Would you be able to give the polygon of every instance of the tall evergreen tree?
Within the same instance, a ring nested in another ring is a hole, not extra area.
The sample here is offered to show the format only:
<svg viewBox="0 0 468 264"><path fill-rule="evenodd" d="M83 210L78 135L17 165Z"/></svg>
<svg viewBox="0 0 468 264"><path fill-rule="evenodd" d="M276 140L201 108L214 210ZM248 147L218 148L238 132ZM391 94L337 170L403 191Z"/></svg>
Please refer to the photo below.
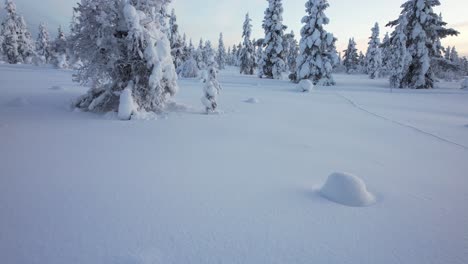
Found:
<svg viewBox="0 0 468 264"><path fill-rule="evenodd" d="M179 32L179 27L177 23L177 19L174 8L173 10L172 8L171 14L169 18L169 37L171 48L171 54L173 59L174 65L176 69L183 63L183 47L182 39Z"/></svg>
<svg viewBox="0 0 468 264"><path fill-rule="evenodd" d="M232 62L232 66L237 66L237 56L238 52L237 47L236 45L233 45L232 50L231 58Z"/></svg>
<svg viewBox="0 0 468 264"><path fill-rule="evenodd" d="M265 32L264 45L264 50L263 55L259 64L259 76L269 78L278 79L282 78L282 74L286 72L285 55L284 56L283 39L284 31L286 28L283 24L283 11L282 0L268 0L269 5L265 12L265 17L262 26Z"/></svg>
<svg viewBox="0 0 468 264"><path fill-rule="evenodd" d="M66 36L61 26L60 25L57 32L57 36L52 46L53 59L53 63L56 67L61 68L68 68L67 47L68 45Z"/></svg>
<svg viewBox="0 0 468 264"><path fill-rule="evenodd" d="M204 95L201 100L206 110L206 114L210 113L215 112L218 106L217 99L221 90L221 86L218 80L218 73L217 64L214 57L214 54L210 53L207 60L207 67L206 71L203 76L204 90Z"/></svg>
<svg viewBox="0 0 468 264"><path fill-rule="evenodd" d="M82 83L90 83L92 87L87 94L78 99L75 104L78 108L88 111L99 112L116 111L122 103L120 96L130 94L136 110L160 112L164 110L168 99L177 92L177 76L170 52L170 43L161 20L162 13L169 1L158 1L146 0L132 1L110 0L82 0L75 9L78 21L72 29L72 34L78 54L83 59L84 65L77 74L76 79Z"/></svg>
<svg viewBox="0 0 468 264"><path fill-rule="evenodd" d="M354 38L350 38L349 41L348 46L346 50L344 50L343 60L343 64L346 69L347 74L357 72L359 65L359 57Z"/></svg>
<svg viewBox="0 0 468 264"><path fill-rule="evenodd" d="M49 63L52 55L51 50L50 37L46 27L42 22L39 26L39 30L38 37L36 43L36 51L38 58L41 63Z"/></svg>
<svg viewBox="0 0 468 264"><path fill-rule="evenodd" d="M301 29L300 54L297 60L296 81L309 79L315 84L327 86L336 85L332 75L333 66L337 63L338 59L335 47L336 38L332 34L327 32L323 27L330 22L324 12L329 6L328 0L308 0L305 5L307 15L302 18L303 28Z"/></svg>
<svg viewBox="0 0 468 264"><path fill-rule="evenodd" d="M194 58L197 63L197 65L200 70L205 68L206 64L205 66L203 55L204 43L202 38L201 40L200 38L198 47L195 52Z"/></svg>
<svg viewBox="0 0 468 264"><path fill-rule="evenodd" d="M17 13L16 6L12 0L5 0L5 7L7 14L2 24L0 34L3 38L2 43L2 48L4 56L8 63L12 64L21 63L31 63L34 57L35 57L34 46L31 35L27 28L24 18Z"/></svg>
<svg viewBox="0 0 468 264"><path fill-rule="evenodd" d="M18 35L18 51L20 55L23 59L23 62L28 64L32 63L35 58L36 58L35 47L34 41L33 41L31 33L30 33L25 20L23 16L19 16L18 27L19 30Z"/></svg>
<svg viewBox="0 0 468 264"><path fill-rule="evenodd" d="M421 89L434 88L434 73L433 68L438 59L442 57L442 48L440 40L448 36L458 35L457 31L444 27L448 24L443 22L442 18L433 12L433 7L441 5L439 0L408 0L402 6L402 10L400 16L397 20L389 22L387 26L395 27L401 24L404 18L407 22L406 26L402 33L407 37L406 46L410 59L407 72L404 74L399 87ZM400 36L391 36L395 38Z"/></svg>
<svg viewBox="0 0 468 264"><path fill-rule="evenodd" d="M185 61L182 64L182 65L177 68L177 73L180 77L187 78L193 78L197 77L199 73L199 69L197 63L195 59L195 49L193 45L192 41L190 38L189 44L186 49L184 53L186 57Z"/></svg>
<svg viewBox="0 0 468 264"><path fill-rule="evenodd" d="M256 65L255 59L254 48L250 38L252 29L251 20L247 12L243 26L243 35L242 33L243 40L243 44L242 49L240 53L240 74L253 75Z"/></svg>
<svg viewBox="0 0 468 264"><path fill-rule="evenodd" d="M227 62L227 58L226 49L224 44L223 35L221 32L219 36L218 49L216 59L219 69L225 69L226 64Z"/></svg>
<svg viewBox="0 0 468 264"><path fill-rule="evenodd" d="M290 72L295 73L296 71L297 66L296 64L297 58L300 52L298 43L295 37L294 31L289 32L291 33L285 35L286 41L286 60L287 68L288 68Z"/></svg>
<svg viewBox="0 0 468 264"><path fill-rule="evenodd" d="M390 56L388 62L388 67L390 86L396 88L402 88L402 81L406 72L408 69L409 62L411 58L406 47L407 47L407 42L408 40L405 31L408 22L406 17L402 17L392 33L390 38L388 47Z"/></svg>
<svg viewBox="0 0 468 264"><path fill-rule="evenodd" d="M390 37L388 32L386 33L381 45L382 55L382 75L388 75L389 71L389 61L391 56L390 51L391 46L390 45Z"/></svg>
<svg viewBox="0 0 468 264"><path fill-rule="evenodd" d="M204 64L204 65L208 66L211 61L211 57L215 58L215 51L212 46L211 41L207 40L206 42L205 40L205 44L202 49L202 56ZM214 62L216 63L216 59ZM217 64L216 67L218 67Z"/></svg>
<svg viewBox="0 0 468 264"><path fill-rule="evenodd" d="M366 71L370 78L374 79L381 76L382 66L382 56L381 45L379 37L380 32L378 23L375 23L375 25L372 29L372 34L370 38L368 49L366 55L366 66L367 70Z"/></svg>

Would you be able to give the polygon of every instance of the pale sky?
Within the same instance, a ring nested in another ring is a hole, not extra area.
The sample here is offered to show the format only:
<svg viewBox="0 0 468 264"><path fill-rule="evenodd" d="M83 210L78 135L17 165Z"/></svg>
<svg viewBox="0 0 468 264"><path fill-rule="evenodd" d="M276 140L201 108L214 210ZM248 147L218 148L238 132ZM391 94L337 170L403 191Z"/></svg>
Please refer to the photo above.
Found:
<svg viewBox="0 0 468 264"><path fill-rule="evenodd" d="M226 46L241 42L242 26L246 12L249 12L252 19L254 33L252 37L259 38L263 37L261 26L264 11L267 6L267 0L174 0L172 5L175 9L181 33L187 33L197 46L200 38L209 39L216 45L219 33L224 32ZM370 30L375 22L379 22L381 29L381 37L391 29L383 27L387 22L397 18L401 10L400 5L406 1L402 0L329 0L330 6L326 13L331 21L326 30L335 34L338 39L337 45L339 52L345 48L350 37L355 37L359 49L363 51L367 48L367 40L370 35ZM19 12L24 14L34 34L38 24L42 21L46 22L50 30L54 34L59 24L68 27L72 12L72 8L78 0L15 0ZM460 54L468 56L468 0L441 0L442 5L435 10L442 13L444 20L461 33L457 38L448 38L443 41L444 45L456 46ZM293 29L298 39L301 26L301 18L305 15L304 6L305 0L284 0L284 24L288 26L288 32Z"/></svg>

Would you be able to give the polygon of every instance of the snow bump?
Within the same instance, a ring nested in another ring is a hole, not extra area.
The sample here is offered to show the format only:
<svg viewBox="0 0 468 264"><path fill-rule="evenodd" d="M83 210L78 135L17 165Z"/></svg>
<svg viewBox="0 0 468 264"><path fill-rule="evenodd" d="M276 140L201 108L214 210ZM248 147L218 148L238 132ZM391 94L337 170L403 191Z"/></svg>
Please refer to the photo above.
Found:
<svg viewBox="0 0 468 264"><path fill-rule="evenodd" d="M332 173L328 178L326 182L320 191L321 196L327 199L340 204L348 206L359 207L369 206L375 202L375 196L368 191L366 185L363 180L351 174L343 173Z"/></svg>
<svg viewBox="0 0 468 264"><path fill-rule="evenodd" d="M313 83L309 80L301 80L298 85L299 87L301 92L309 92L314 89L314 87Z"/></svg>

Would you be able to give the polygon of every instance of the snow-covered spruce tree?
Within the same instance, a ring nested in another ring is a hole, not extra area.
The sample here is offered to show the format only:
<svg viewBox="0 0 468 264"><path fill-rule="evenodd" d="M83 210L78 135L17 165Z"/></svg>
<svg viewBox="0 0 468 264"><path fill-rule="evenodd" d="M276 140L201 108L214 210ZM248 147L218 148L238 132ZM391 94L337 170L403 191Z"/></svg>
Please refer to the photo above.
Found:
<svg viewBox="0 0 468 264"><path fill-rule="evenodd" d="M256 50L256 56L257 68L259 68L259 67L258 63L262 60L263 52L264 52L263 48L263 44L264 40L263 39L259 39L253 44L257 47Z"/></svg>
<svg viewBox="0 0 468 264"><path fill-rule="evenodd" d="M52 53L51 55L51 50L50 37L46 27L42 22L39 26L39 30L38 37L36 41L36 52L38 59L39 62L43 64L45 63L49 63L51 59Z"/></svg>
<svg viewBox="0 0 468 264"><path fill-rule="evenodd" d="M233 45L231 55L231 64L232 62L231 66L236 66L237 62L236 63L237 57L236 58L237 52L237 46L235 45Z"/></svg>
<svg viewBox="0 0 468 264"><path fill-rule="evenodd" d="M203 92L204 90L204 95L201 100L206 110L206 114L215 112L218 106L217 101L218 96L221 90L221 86L218 80L218 73L217 64L214 57L214 54L209 54L209 58L207 60L207 67L204 73L203 78L204 87Z"/></svg>
<svg viewBox="0 0 468 264"><path fill-rule="evenodd" d="M197 63L197 62L194 57L195 55L195 50L191 39L187 48L187 49L184 53L186 57L185 61L182 64L182 65L177 68L177 73L180 77L187 78L193 78L198 77L199 73L199 69Z"/></svg>
<svg viewBox="0 0 468 264"><path fill-rule="evenodd" d="M228 47L226 55L226 65L228 66L232 66L232 56L231 47Z"/></svg>
<svg viewBox="0 0 468 264"><path fill-rule="evenodd" d="M122 95L130 95L134 111L147 111L160 112L164 110L169 98L177 92L177 76L170 52L170 43L161 21L162 13L169 1L138 0L82 0L75 9L78 21L72 30L73 40L78 53L85 63L76 76L75 80L92 86L88 93L77 100L75 106L86 111L99 112L117 111L120 106L125 106L129 99ZM121 95L125 100L121 101Z"/></svg>
<svg viewBox="0 0 468 264"><path fill-rule="evenodd" d="M359 60L358 66L359 64L357 72L360 73L368 74L367 71L367 62L366 57L362 51L360 51L358 57L358 62Z"/></svg>
<svg viewBox="0 0 468 264"><path fill-rule="evenodd" d="M240 65L240 56L242 49L242 45L240 42L237 46L237 49L235 57L235 61L236 65L234 65L239 67Z"/></svg>
<svg viewBox="0 0 468 264"><path fill-rule="evenodd" d="M370 38L369 44L366 55L366 66L367 70L366 71L370 78L374 79L383 75L381 74L382 68L382 56L381 45L379 36L380 32L378 23L375 23L375 25L372 29L372 34Z"/></svg>
<svg viewBox="0 0 468 264"><path fill-rule="evenodd" d="M445 50L444 57L446 60L450 60L451 51L451 47L449 45Z"/></svg>
<svg viewBox="0 0 468 264"><path fill-rule="evenodd" d="M440 16L434 13L433 7L441 5L439 0L408 0L402 6L402 10L400 16L397 20L389 22L386 26L395 27L401 24L403 19L406 19L407 24L403 31L407 39L406 46L410 60L407 71L404 75L399 86L404 88L425 89L434 88L434 66L442 56L443 47L441 45L440 40L448 36L458 35L458 32L452 29L448 29Z"/></svg>
<svg viewBox="0 0 468 264"><path fill-rule="evenodd" d="M223 35L221 32L219 36L218 48L217 52L216 61L219 67L219 69L225 69L226 64L227 62L227 58L226 49L224 44Z"/></svg>
<svg viewBox="0 0 468 264"><path fill-rule="evenodd" d="M68 46L67 39L63 30L61 26L60 25L57 32L57 36L53 43L52 48L53 58L52 62L56 67L61 69L68 68L67 48Z"/></svg>
<svg viewBox="0 0 468 264"><path fill-rule="evenodd" d="M343 64L346 69L346 71L348 74L357 72L359 67L359 56L356 48L356 44L353 37L349 41L348 46L346 50L344 50L343 60Z"/></svg>
<svg viewBox="0 0 468 264"><path fill-rule="evenodd" d="M457 51L455 46L453 46L450 52L450 61L456 65L459 65L460 63L460 59Z"/></svg>
<svg viewBox="0 0 468 264"><path fill-rule="evenodd" d="M286 43L286 59L287 67L291 73L295 74L297 66L296 62L300 51L298 43L295 37L294 31L289 32L291 33L285 35Z"/></svg>
<svg viewBox="0 0 468 264"><path fill-rule="evenodd" d="M18 16L16 12L16 5L12 1L6 0L5 3L5 8L7 12L7 15L3 22L2 21L0 36L2 36L2 49L3 55L8 63L12 64L21 63L23 60L18 51L18 35L17 22Z"/></svg>
<svg viewBox="0 0 468 264"><path fill-rule="evenodd" d="M169 19L169 37L171 48L171 53L176 70L183 62L183 48L182 39L180 35L177 22L177 18L175 14L175 10L173 8Z"/></svg>
<svg viewBox="0 0 468 264"><path fill-rule="evenodd" d="M3 38L2 43L2 51L7 62L11 64L22 63L30 63L35 55L33 42L23 17L17 14L16 6L12 0L5 0L5 9L7 12L6 16L2 24L0 34Z"/></svg>
<svg viewBox="0 0 468 264"><path fill-rule="evenodd" d="M211 41L207 40L206 42L205 40L205 44L202 50L202 54L204 65L208 66L209 63L211 63L211 57L215 58L215 51L212 46ZM215 62L216 64L216 59Z"/></svg>
<svg viewBox="0 0 468 264"><path fill-rule="evenodd" d="M332 75L333 66L337 63L338 59L335 47L336 38L332 34L327 32L323 27L330 22L324 12L329 6L328 0L308 0L305 5L307 15L302 18L303 28L301 29L300 54L297 59L296 80L298 82L305 79L309 79L315 84L326 86L336 85Z"/></svg>
<svg viewBox="0 0 468 264"><path fill-rule="evenodd" d="M388 65L391 54L390 53L390 37L388 33L389 32L386 33L381 45L382 57L382 76L387 76L389 73L389 65Z"/></svg>
<svg viewBox="0 0 468 264"><path fill-rule="evenodd" d="M281 79L286 70L286 66L283 45L283 39L284 31L286 28L283 24L283 13L282 0L268 0L269 5L265 12L264 22L262 26L265 32L264 44L264 49L262 57L259 63L259 69L258 73L259 77L263 77L277 79Z"/></svg>
<svg viewBox="0 0 468 264"><path fill-rule="evenodd" d="M243 40L243 44L242 49L240 53L240 74L253 75L255 70L256 64L253 44L252 43L250 38L252 29L251 20L247 12L243 26L243 35L242 33Z"/></svg>
<svg viewBox="0 0 468 264"><path fill-rule="evenodd" d="M197 65L200 70L205 68L206 66L204 62L203 53L204 47L203 43L203 39L200 39L198 47L196 51L195 52L194 59L196 60L197 64Z"/></svg>
<svg viewBox="0 0 468 264"><path fill-rule="evenodd" d="M402 88L402 81L406 72L407 72L410 59L411 59L407 49L407 37L405 33L405 30L407 26L407 22L406 17L402 17L399 22L395 29L392 33L388 44L390 57L387 64L389 76L390 86L396 88Z"/></svg>

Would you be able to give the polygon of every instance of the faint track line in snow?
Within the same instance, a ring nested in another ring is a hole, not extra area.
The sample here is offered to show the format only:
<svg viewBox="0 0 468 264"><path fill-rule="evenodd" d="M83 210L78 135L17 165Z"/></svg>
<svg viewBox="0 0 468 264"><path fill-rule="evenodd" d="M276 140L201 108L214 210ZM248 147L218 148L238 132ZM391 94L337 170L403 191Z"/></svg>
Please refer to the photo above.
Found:
<svg viewBox="0 0 468 264"><path fill-rule="evenodd" d="M334 93L339 97L343 98L345 100L354 107L359 110L376 117L387 121L398 125L404 127L417 131L417 132L434 138L447 143L460 147L466 150L468 150L468 146L463 145L458 143L442 137L426 131L411 125L400 122L389 118L376 113L369 110L356 103L356 102L338 92Z"/></svg>

